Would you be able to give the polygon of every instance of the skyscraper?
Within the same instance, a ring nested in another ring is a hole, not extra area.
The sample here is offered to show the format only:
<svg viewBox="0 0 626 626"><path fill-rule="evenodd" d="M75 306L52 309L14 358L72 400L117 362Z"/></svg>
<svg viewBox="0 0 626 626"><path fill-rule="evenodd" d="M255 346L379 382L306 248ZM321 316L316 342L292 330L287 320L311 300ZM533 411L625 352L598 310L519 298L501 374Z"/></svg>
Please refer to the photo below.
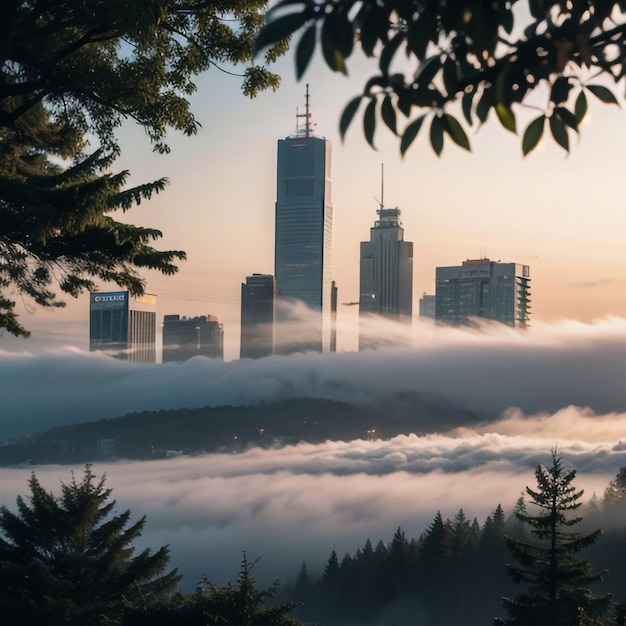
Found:
<svg viewBox="0 0 626 626"><path fill-rule="evenodd" d="M491 261L486 258L464 261L461 266L436 267L436 321L453 325L470 325L472 318L482 318L496 321L514 327L525 328L529 325L530 311L530 274L528 266L515 263L504 263Z"/></svg>
<svg viewBox="0 0 626 626"><path fill-rule="evenodd" d="M242 283L241 308L241 331L240 358L260 358L274 353L274 326L276 295L276 288L274 276L265 274L254 274L246 278L246 283Z"/></svg>
<svg viewBox="0 0 626 626"><path fill-rule="evenodd" d="M136 362L156 363L156 295L148 294L132 299L128 291L90 293L90 351L102 351L116 358Z"/></svg>
<svg viewBox="0 0 626 626"><path fill-rule="evenodd" d="M366 317L375 315L410 324L412 319L413 281L413 243L404 241L404 231L400 218L401 211L397 208L384 208L381 186L381 200L377 213L379 217L370 231L370 241L360 243L360 286L359 311L362 327ZM359 349L372 346L385 341L383 337L375 338L370 330L366 331L361 328L359 336Z"/></svg>
<svg viewBox="0 0 626 626"><path fill-rule="evenodd" d="M309 109L309 95L307 86L306 113L296 117L305 119L304 128L299 128L294 135L278 141L277 168L277 185L275 211L275 273L278 301L275 333L276 351L283 354L305 350L328 351L330 347L331 321L331 246L333 209L331 201L331 145L329 141L314 136Z"/></svg>
<svg viewBox="0 0 626 626"><path fill-rule="evenodd" d="M223 359L223 326L215 316L207 315L192 317L188 317L177 315L165 315L163 327L163 362L180 362L185 361L195 356L202 356Z"/></svg>

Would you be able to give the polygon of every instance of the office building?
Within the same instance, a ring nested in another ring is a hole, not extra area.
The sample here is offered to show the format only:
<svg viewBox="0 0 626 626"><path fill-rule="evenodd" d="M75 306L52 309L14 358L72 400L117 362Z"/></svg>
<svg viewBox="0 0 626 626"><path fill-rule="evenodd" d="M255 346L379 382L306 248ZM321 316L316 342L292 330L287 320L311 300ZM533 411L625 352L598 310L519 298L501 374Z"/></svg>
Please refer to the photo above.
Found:
<svg viewBox="0 0 626 626"><path fill-rule="evenodd" d="M202 356L223 359L223 326L215 316L208 315L204 316L188 317L177 315L165 315L163 326L163 362L182 362L196 356Z"/></svg>
<svg viewBox="0 0 626 626"><path fill-rule="evenodd" d="M331 201L331 143L325 139L314 136L309 109L309 99L307 86L306 113L296 119L304 118L304 124L294 135L278 141L277 162L277 183L275 213L275 275L278 301L275 334L276 353L285 354L306 350L325 351L330 350L331 320L331 246L333 209Z"/></svg>
<svg viewBox="0 0 626 626"><path fill-rule="evenodd" d="M242 283L241 298L241 331L240 358L260 358L274 354L274 325L276 302L276 284L273 276L266 274L254 274L246 278L246 282Z"/></svg>
<svg viewBox="0 0 626 626"><path fill-rule="evenodd" d="M370 241L360 243L360 284L359 311L361 326L359 337L359 348L361 349L387 342L384 337L374 337L370 327L372 323L365 318L378 316L405 323L410 326L412 316L413 250L413 243L404 241L404 230L400 219L401 211L397 208L384 208L381 195L381 201L377 211L378 217L370 231Z"/></svg>
<svg viewBox="0 0 626 626"><path fill-rule="evenodd" d="M494 262L486 258L464 261L460 266L436 267L436 320L441 323L456 325L471 325L474 318L493 320L514 327L525 328L529 325L530 311L530 274L528 266L515 263Z"/></svg>
<svg viewBox="0 0 626 626"><path fill-rule="evenodd" d="M423 293L423 294L419 301L419 317L424 318L435 319L436 315L436 297L435 295Z"/></svg>
<svg viewBox="0 0 626 626"><path fill-rule="evenodd" d="M156 297L153 293L134 298L126 290L116 292L90 292L90 350L104 352L116 358L135 362L156 363Z"/></svg>

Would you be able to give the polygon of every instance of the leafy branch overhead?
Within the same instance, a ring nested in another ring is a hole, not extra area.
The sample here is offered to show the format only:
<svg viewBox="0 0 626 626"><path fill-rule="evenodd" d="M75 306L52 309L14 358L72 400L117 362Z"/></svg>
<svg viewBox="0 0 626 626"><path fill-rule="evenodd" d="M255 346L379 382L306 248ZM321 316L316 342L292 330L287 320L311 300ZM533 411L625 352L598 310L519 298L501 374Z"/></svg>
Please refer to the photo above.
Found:
<svg viewBox="0 0 626 626"><path fill-rule="evenodd" d="M5 0L0 5L0 290L0 328L17 335L28 335L15 313L15 298L25 296L44 307L64 306L56 291L74 296L95 286L95 280L114 283L138 296L145 290L141 272L148 267L169 275L177 271L176 262L185 258L184 251L159 251L152 244L162 236L159 230L134 226L115 219L115 211L126 211L164 189L165 179L127 188L128 172L111 173L111 165L120 152L117 133L123 122L130 119L142 126L156 151L168 153L167 134L171 129L192 136L200 126L190 108L189 96L195 92L194 77L207 70L234 73L245 94L252 97L261 89L278 87L279 77L267 68L286 48L284 41L268 48L262 63L253 64L254 41L265 20L265 0ZM230 71L236 65L247 67L242 71Z"/></svg>
<svg viewBox="0 0 626 626"><path fill-rule="evenodd" d="M294 36L296 75L301 79L318 47L330 70L347 74L348 59L359 47L364 56L377 59L377 69L365 85L362 93L348 103L339 121L342 138L360 109L363 113L363 134L372 148L379 120L399 138L402 155L421 134L428 133L431 146L439 156L447 138L466 150L471 150L465 127L480 128L492 112L505 130L518 134L520 118L529 120L522 133L522 154L530 153L547 134L568 153L571 140L577 136L588 109L589 95L603 103L618 104L614 89L626 73L626 1L551 0L468 0L463 2L407 0L282 0L272 7L256 43L257 51Z"/></svg>

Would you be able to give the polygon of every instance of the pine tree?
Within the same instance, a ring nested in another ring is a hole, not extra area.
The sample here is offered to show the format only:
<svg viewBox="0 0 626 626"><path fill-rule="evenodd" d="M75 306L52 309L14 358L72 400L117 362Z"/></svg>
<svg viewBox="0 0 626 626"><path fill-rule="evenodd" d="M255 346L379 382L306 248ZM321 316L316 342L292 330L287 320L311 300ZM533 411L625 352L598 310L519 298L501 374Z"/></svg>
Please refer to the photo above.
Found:
<svg viewBox="0 0 626 626"><path fill-rule="evenodd" d="M148 600L170 592L180 579L175 569L163 575L169 559L168 547L163 547L153 554L148 548L135 556L132 543L140 537L146 521L145 517L129 525L130 511L113 515L115 501L110 500L111 490L105 487L105 477L97 479L87 465L82 481L62 485L60 498L43 489L34 473L29 481L30 493L29 498L18 497L16 514L3 507L0 511L0 610L3 626L63 625L78 626L96 625L119 614L124 599L131 600L140 596Z"/></svg>
<svg viewBox="0 0 626 626"><path fill-rule="evenodd" d="M600 580L603 573L593 573L588 562L577 557L578 553L596 542L602 530L582 534L570 529L582 521L581 517L571 516L570 513L581 506L580 500L584 492L575 488L573 483L577 470L566 471L555 449L552 453L552 464L548 467L538 466L535 472L538 489L525 488L537 513L520 508L516 514L518 520L529 527L533 539L525 540L507 537L507 545L518 565L508 564L509 573L515 582L527 584L527 590L513 598L503 597L504 606L510 617L505 620L496 620L494 624L503 624L519 626L577 626L582 613L589 618L602 617L608 609L610 601L608 597L595 598L586 585Z"/></svg>

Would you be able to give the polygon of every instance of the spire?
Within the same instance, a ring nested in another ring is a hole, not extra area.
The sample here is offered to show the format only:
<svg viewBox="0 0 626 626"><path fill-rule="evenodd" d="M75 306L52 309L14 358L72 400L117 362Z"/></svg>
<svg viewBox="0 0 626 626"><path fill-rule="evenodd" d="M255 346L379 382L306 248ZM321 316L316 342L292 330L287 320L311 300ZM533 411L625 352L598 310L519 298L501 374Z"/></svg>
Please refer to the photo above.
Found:
<svg viewBox="0 0 626 626"><path fill-rule="evenodd" d="M306 84L305 103L305 113L301 114L296 109L296 135L298 136L313 137L313 125L311 119L309 96L309 83ZM300 118L304 118L304 128L300 128Z"/></svg>

